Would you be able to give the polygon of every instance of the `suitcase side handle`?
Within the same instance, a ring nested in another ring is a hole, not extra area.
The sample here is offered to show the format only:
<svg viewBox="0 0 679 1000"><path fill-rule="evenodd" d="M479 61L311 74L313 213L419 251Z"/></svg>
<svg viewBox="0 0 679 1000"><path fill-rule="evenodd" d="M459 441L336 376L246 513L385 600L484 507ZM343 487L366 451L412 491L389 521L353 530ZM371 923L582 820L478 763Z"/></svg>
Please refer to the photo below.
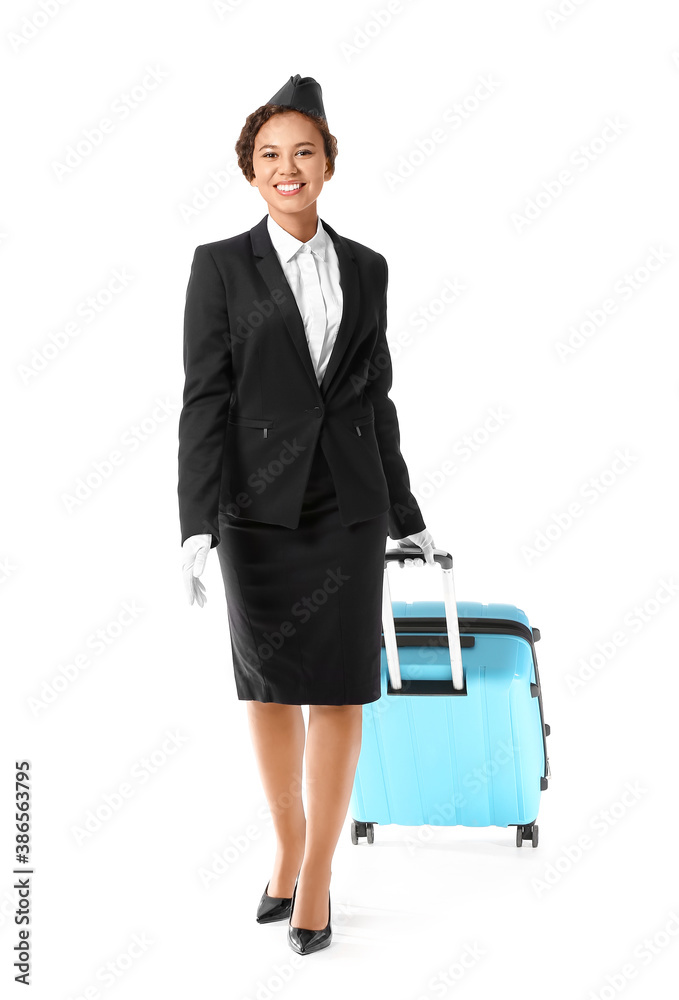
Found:
<svg viewBox="0 0 679 1000"><path fill-rule="evenodd" d="M445 614L451 665L452 684L454 689L461 690L465 687L458 619L453 578L453 556L445 550L434 548L433 553L435 562L441 566L443 581ZM422 550L416 545L387 550L384 557L384 578L382 598L382 616L386 655L391 684L394 689L400 689L402 685L398 650L389 584L388 569L390 562L401 561L405 558L423 558Z"/></svg>

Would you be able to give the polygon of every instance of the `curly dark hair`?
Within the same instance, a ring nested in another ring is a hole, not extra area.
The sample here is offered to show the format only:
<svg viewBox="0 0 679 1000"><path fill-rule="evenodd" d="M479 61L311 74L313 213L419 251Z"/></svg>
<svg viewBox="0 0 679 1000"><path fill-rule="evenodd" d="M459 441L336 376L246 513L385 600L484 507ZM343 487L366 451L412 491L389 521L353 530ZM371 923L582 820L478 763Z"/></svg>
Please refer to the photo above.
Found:
<svg viewBox="0 0 679 1000"><path fill-rule="evenodd" d="M264 123L277 114L293 111L306 117L315 124L323 136L325 155L329 162L333 174L338 150L336 137L329 132L327 122L323 117L307 112L303 112L285 105L267 103L258 108L248 116L234 148L238 157L238 164L249 183L254 179L253 158L255 137Z"/></svg>

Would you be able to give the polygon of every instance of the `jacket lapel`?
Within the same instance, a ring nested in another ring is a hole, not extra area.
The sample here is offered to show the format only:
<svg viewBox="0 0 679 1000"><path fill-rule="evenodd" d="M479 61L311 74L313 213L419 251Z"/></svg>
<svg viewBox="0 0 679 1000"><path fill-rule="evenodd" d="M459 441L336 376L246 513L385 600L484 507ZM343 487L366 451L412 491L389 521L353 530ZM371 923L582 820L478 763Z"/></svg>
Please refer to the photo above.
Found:
<svg viewBox="0 0 679 1000"><path fill-rule="evenodd" d="M303 322L293 293L282 269L268 232L266 216L250 230L251 242L257 266L281 314L305 370L315 389L325 396L355 330L358 313L359 290L358 265L349 244L321 219L321 223L332 239L338 258L343 302L341 319L334 346L320 386L318 384L309 349Z"/></svg>

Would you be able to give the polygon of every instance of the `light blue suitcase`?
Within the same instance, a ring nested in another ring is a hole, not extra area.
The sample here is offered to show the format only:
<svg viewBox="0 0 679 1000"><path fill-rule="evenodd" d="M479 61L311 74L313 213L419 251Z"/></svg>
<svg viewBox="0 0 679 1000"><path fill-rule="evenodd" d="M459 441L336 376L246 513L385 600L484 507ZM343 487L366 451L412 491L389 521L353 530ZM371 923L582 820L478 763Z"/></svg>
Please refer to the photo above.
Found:
<svg viewBox="0 0 679 1000"><path fill-rule="evenodd" d="M352 842L357 845L361 836L374 843L374 824L517 827L516 846L529 839L535 848L538 843L537 817L541 792L547 788L551 774L545 741L551 729L544 722L541 690L535 646L540 630L531 627L525 613L512 604L455 601L451 554L435 548L435 558L443 573L444 601L392 602L390 597L388 566L395 560L423 555L417 546L384 552L382 691L380 700L364 705L362 742L350 803Z"/></svg>

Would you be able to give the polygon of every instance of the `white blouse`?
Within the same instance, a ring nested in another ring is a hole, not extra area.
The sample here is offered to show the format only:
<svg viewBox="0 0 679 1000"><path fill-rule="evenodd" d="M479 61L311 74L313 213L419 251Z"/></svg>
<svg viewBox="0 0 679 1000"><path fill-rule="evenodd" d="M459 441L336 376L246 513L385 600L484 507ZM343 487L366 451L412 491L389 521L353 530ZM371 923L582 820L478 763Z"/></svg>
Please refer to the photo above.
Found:
<svg viewBox="0 0 679 1000"><path fill-rule="evenodd" d="M268 231L285 276L291 288L303 321L312 361L319 386L323 378L334 344L342 315L343 299L340 281L339 261L332 239L323 226L319 216L316 233L304 244L286 231L268 215L267 220Z"/></svg>

